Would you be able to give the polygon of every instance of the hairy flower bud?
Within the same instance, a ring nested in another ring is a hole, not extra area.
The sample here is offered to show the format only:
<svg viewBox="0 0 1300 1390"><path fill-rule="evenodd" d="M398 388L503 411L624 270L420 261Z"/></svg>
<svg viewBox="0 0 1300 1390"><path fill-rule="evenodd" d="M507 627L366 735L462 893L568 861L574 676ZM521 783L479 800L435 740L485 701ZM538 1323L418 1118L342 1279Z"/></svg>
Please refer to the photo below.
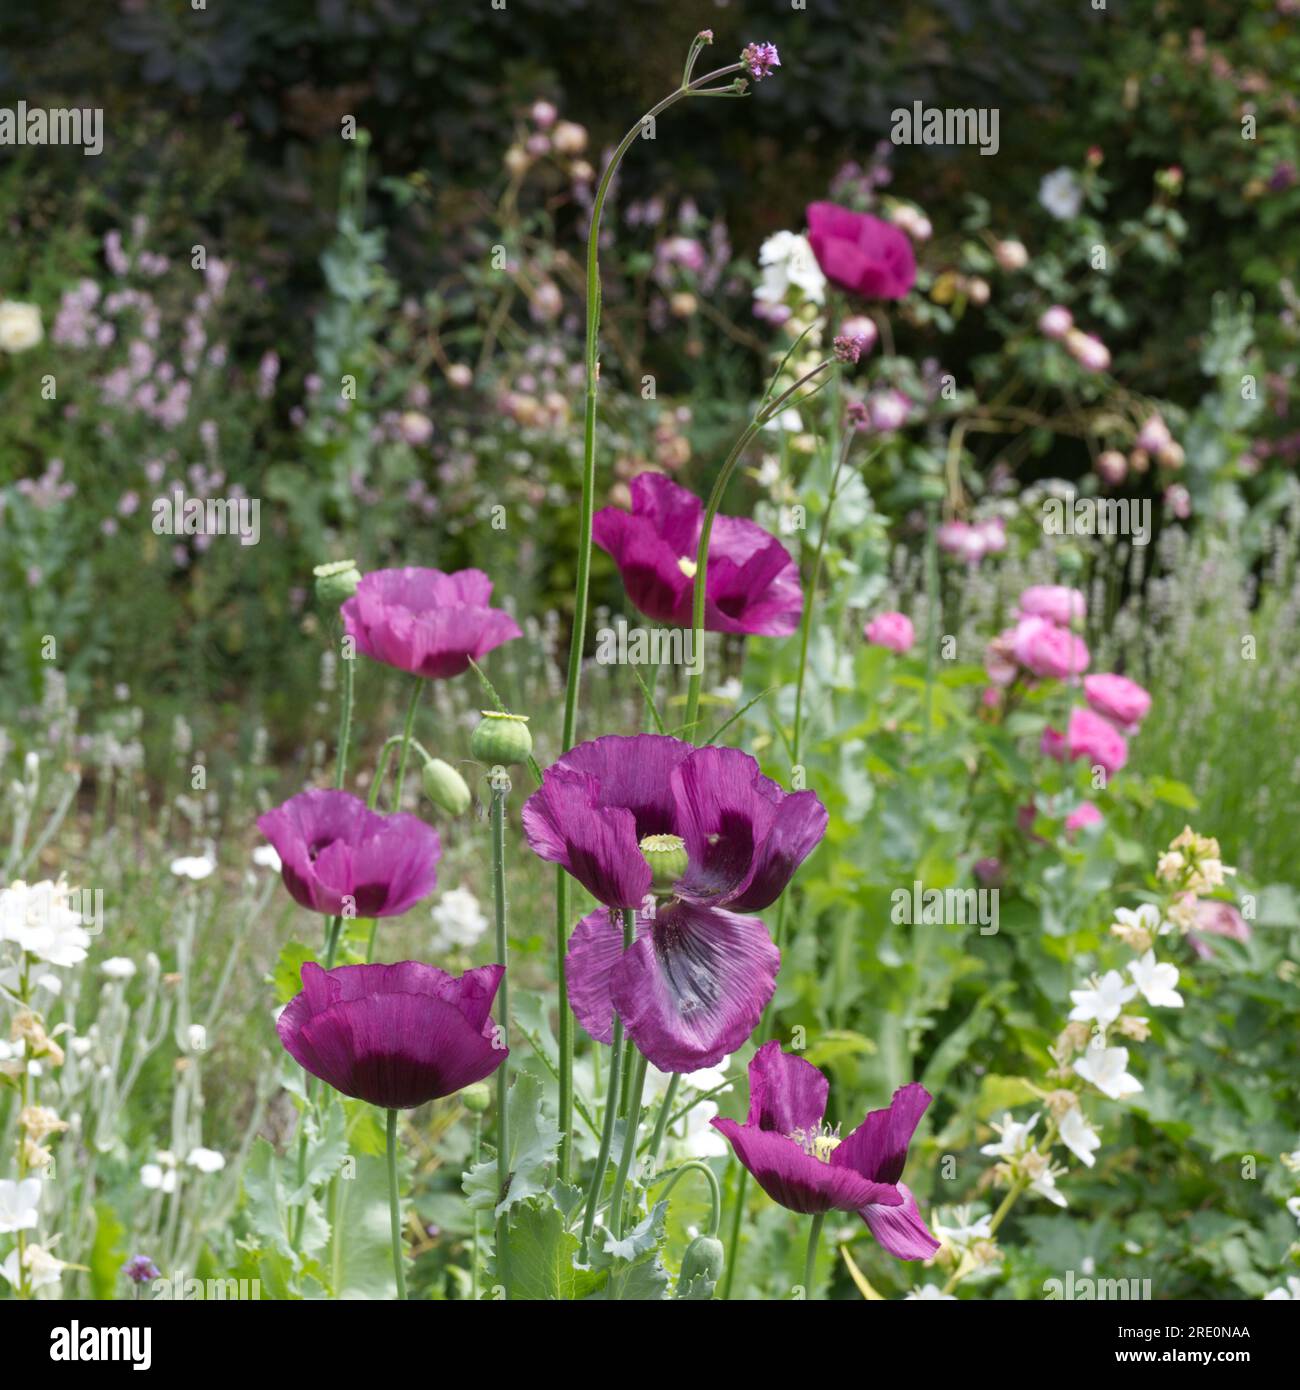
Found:
<svg viewBox="0 0 1300 1390"><path fill-rule="evenodd" d="M720 1278L724 1267L725 1253L722 1242L715 1237L702 1235L695 1238L687 1248L682 1260L679 1283L684 1285L701 1278L715 1284Z"/></svg>
<svg viewBox="0 0 1300 1390"><path fill-rule="evenodd" d="M492 765L512 765L526 762L532 751L532 739L526 716L483 710L481 721L471 737L471 753L477 760Z"/></svg>

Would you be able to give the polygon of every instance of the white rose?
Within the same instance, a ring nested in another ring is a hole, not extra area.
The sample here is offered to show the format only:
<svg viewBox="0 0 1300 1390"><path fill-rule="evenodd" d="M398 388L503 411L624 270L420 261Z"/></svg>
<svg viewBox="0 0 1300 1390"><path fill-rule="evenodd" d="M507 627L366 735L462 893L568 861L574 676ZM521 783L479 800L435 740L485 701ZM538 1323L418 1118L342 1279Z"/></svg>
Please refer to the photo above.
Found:
<svg viewBox="0 0 1300 1390"><path fill-rule="evenodd" d="M8 300L0 302L0 351L15 353L30 349L41 341L43 334L40 311L37 305Z"/></svg>

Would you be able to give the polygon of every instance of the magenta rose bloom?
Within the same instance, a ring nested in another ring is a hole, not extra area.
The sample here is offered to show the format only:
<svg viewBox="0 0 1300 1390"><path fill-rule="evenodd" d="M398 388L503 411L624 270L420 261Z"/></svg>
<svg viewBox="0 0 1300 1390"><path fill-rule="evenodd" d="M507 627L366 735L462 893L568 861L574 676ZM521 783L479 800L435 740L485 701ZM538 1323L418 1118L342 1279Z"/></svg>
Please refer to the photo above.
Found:
<svg viewBox="0 0 1300 1390"><path fill-rule="evenodd" d="M911 1138L932 1097L921 1084L913 1083L896 1090L888 1109L874 1111L843 1141L823 1123L829 1086L824 1075L804 1059L783 1052L774 1040L761 1047L749 1064L750 1106L746 1124L717 1117L710 1122L729 1140L738 1158L772 1200L797 1213L858 1212L884 1250L902 1260L926 1260L940 1248L921 1218L914 1196L901 1179Z"/></svg>
<svg viewBox="0 0 1300 1390"><path fill-rule="evenodd" d="M809 242L824 274L835 283L866 298L900 300L911 290L916 278L916 262L910 239L898 227L867 214L859 213L830 202L816 202L807 207Z"/></svg>
<svg viewBox="0 0 1300 1390"><path fill-rule="evenodd" d="M1127 761L1128 749L1126 739L1107 721L1087 708L1075 707L1071 712L1066 736L1051 727L1045 729L1042 740L1042 751L1059 761L1074 760L1081 757L1104 768L1109 776L1124 768Z"/></svg>
<svg viewBox="0 0 1300 1390"><path fill-rule="evenodd" d="M1064 823L1065 832L1070 835L1088 826L1102 823L1104 818L1099 809L1091 802L1084 802L1067 816Z"/></svg>
<svg viewBox="0 0 1300 1390"><path fill-rule="evenodd" d="M1027 587L1019 597L1019 617L1040 617L1062 626L1069 626L1086 615L1086 600L1082 592L1069 586L1051 585Z"/></svg>
<svg viewBox="0 0 1300 1390"><path fill-rule="evenodd" d="M1081 675L1087 668L1090 658L1086 644L1066 628L1041 617L1025 617L1018 622L1010 637L1010 652L1018 664L1040 678L1065 679Z"/></svg>
<svg viewBox="0 0 1300 1390"><path fill-rule="evenodd" d="M632 512L613 507L601 509L593 519L593 541L614 558L630 601L647 617L679 627L691 627L694 579L704 508L699 498L661 474L643 473L631 481ZM803 603L798 568L781 542L750 520L717 515L711 531L706 581L705 628L709 631L780 637L791 635L799 624Z"/></svg>
<svg viewBox="0 0 1300 1390"><path fill-rule="evenodd" d="M1090 707L1098 714L1112 723L1123 732L1134 733L1150 710L1152 699L1150 693L1135 682L1121 675L1104 673L1087 676L1084 681L1084 693Z"/></svg>
<svg viewBox="0 0 1300 1390"><path fill-rule="evenodd" d="M408 1109L456 1092L492 1074L508 1055L507 1047L495 1045L496 1029L489 1015L505 967L497 964L478 967L457 978L424 963L408 961L396 964L347 965L327 971L309 961L301 969L302 990L282 1011L275 1027L285 1048L304 1069L345 1095L388 1109Z"/></svg>
<svg viewBox="0 0 1300 1390"><path fill-rule="evenodd" d="M541 788L526 801L521 816L530 847L543 859L560 864L607 908L638 910L636 941L624 952L621 926L602 908L581 921L572 936L565 968L573 1009L591 1036L607 1042L616 1011L639 1050L661 1070L681 1072L712 1065L741 1045L752 1032L774 990L780 955L761 920L737 914L770 907L825 832L828 814L812 791L786 793L738 749L695 746L659 735L610 736L576 746L545 771Z"/></svg>
<svg viewBox="0 0 1300 1390"><path fill-rule="evenodd" d="M1201 899L1196 906L1196 929L1188 933L1188 940L1197 956L1202 959L1210 957L1214 952L1202 934L1215 935L1244 943L1251 938L1250 927L1237 909L1228 902L1212 899Z"/></svg>
<svg viewBox="0 0 1300 1390"><path fill-rule="evenodd" d="M468 669L470 658L476 661L505 642L522 635L518 625L506 612L488 606L493 584L482 571L470 569L447 574L435 569L407 568L372 571L363 576L356 592L340 608L346 629L364 656L428 679L452 678Z"/></svg>
<svg viewBox="0 0 1300 1390"><path fill-rule="evenodd" d="M886 612L878 615L865 627L864 634L868 643L881 646L900 654L905 654L912 647L915 637L913 625L907 616L899 612Z"/></svg>
<svg viewBox="0 0 1300 1390"><path fill-rule="evenodd" d="M437 832L415 816L404 814L383 815L367 808L364 802L343 790L311 790L298 794L258 819L257 826L280 855L282 879L291 896L302 906L327 915L352 915L369 918L400 915L434 890L441 847Z"/></svg>

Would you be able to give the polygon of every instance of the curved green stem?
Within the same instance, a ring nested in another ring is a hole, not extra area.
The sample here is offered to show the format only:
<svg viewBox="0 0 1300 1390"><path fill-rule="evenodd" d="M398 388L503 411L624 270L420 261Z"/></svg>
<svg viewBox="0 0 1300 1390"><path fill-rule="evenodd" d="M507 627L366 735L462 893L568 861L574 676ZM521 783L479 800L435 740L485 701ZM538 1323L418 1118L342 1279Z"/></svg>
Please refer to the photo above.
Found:
<svg viewBox="0 0 1300 1390"><path fill-rule="evenodd" d="M471 1301L478 1301L479 1293L480 1239L480 1211L475 1207L473 1214L473 1227L471 1251ZM480 1160L482 1116L475 1112L471 1156L471 1167L477 1166Z"/></svg>
<svg viewBox="0 0 1300 1390"><path fill-rule="evenodd" d="M345 783L351 731L354 689L355 658L343 658L343 683L336 757L335 788L342 789Z"/></svg>
<svg viewBox="0 0 1300 1390"><path fill-rule="evenodd" d="M693 94L714 80L742 70L738 62L682 84L643 115L619 142L595 189L587 243L584 444L573 618L570 639L561 752L569 750L575 742L580 691L582 656L587 628L595 493L595 455L596 413L599 373L598 345L601 304L599 261L600 224L609 189L623 158L635 139L647 129L647 123L680 100ZM559 1022L559 1124L561 1131L559 1177L567 1182L572 1166L573 1059L574 1034L568 1003L564 963L567 949L569 905L567 876L557 868L555 943Z"/></svg>
<svg viewBox="0 0 1300 1390"><path fill-rule="evenodd" d="M387 1142L386 1146L389 1195L391 1244L398 1301L405 1301L407 1297L405 1281L397 1167L397 1130L398 1110L389 1108L387 1112Z"/></svg>
<svg viewBox="0 0 1300 1390"><path fill-rule="evenodd" d="M808 372L778 397L763 404L733 447L718 473L706 505L696 552L692 609L692 651L694 659L688 683L685 729L688 738L694 742L704 670L704 626L707 586L707 563L712 527L731 477L745 451L764 425L777 415L805 384L831 365L829 358Z"/></svg>
<svg viewBox="0 0 1300 1390"><path fill-rule="evenodd" d="M805 1293L805 1298L811 1298L816 1258L825 1217L825 1213L817 1213L812 1216L806 1255L803 1280Z"/></svg>
<svg viewBox="0 0 1300 1390"><path fill-rule="evenodd" d="M707 1164L700 1160L688 1160L675 1169L668 1177L660 1194L660 1200L666 1200L677 1182L689 1171L696 1170L703 1174L709 1182L711 1206L710 1218L707 1234L711 1237L716 1237L720 1226L721 1210L721 1189L717 1176Z"/></svg>

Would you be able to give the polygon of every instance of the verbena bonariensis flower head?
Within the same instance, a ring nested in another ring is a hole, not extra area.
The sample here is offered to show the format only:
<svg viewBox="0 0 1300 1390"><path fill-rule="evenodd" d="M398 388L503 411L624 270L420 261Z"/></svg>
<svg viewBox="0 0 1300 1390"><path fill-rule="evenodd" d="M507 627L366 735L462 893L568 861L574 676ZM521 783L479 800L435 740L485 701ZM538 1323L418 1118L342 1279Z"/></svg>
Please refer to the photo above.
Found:
<svg viewBox="0 0 1300 1390"><path fill-rule="evenodd" d="M858 1212L883 1248L901 1260L924 1260L940 1248L921 1218L915 1197L901 1179L911 1138L932 1097L918 1082L896 1090L888 1109L873 1111L843 1140L823 1122L829 1086L823 1073L802 1058L783 1052L774 1040L761 1047L749 1064L750 1108L746 1124L717 1117L710 1122L729 1140L738 1158L772 1200L797 1213Z"/></svg>
<svg viewBox="0 0 1300 1390"><path fill-rule="evenodd" d="M453 677L467 670L470 659L477 660L506 641L522 635L511 615L488 606L493 584L481 570L469 569L447 574L435 569L404 568L373 571L363 576L354 595L341 608L346 630L364 656L432 680Z"/></svg>
<svg viewBox="0 0 1300 1390"><path fill-rule="evenodd" d="M497 1043L490 1012L505 966L495 964L478 967L457 978L422 962L407 961L396 964L347 965L327 971L310 961L301 967L302 991L289 1002L276 1022L277 1031L285 1048L304 1069L341 1093L387 1109L407 1109L453 1093L490 1075L506 1058L509 1049Z"/></svg>
<svg viewBox="0 0 1300 1390"><path fill-rule="evenodd" d="M593 524L593 541L614 558L630 601L649 618L681 627L691 627L693 586L704 508L699 498L661 474L643 473L631 481L632 512L609 506L596 513ZM747 519L716 515L711 532L706 581L705 630L782 637L796 631L804 604L797 566L784 546L771 534Z"/></svg>
<svg viewBox="0 0 1300 1390"><path fill-rule="evenodd" d="M400 915L434 890L441 847L437 832L415 816L404 814L383 815L368 809L363 801L342 790L313 789L296 795L259 818L256 824L280 855L282 879L291 896L302 906L329 915L352 915L370 918Z"/></svg>
<svg viewBox="0 0 1300 1390"><path fill-rule="evenodd" d="M823 273L831 280L854 293L873 299L901 299L911 290L916 278L916 264L911 242L907 235L892 223L828 202L816 202L807 207L809 241Z"/></svg>
<svg viewBox="0 0 1300 1390"><path fill-rule="evenodd" d="M545 771L541 788L524 803L523 824L530 845L541 858L560 864L609 909L638 909L636 941L624 952L622 929L600 908L575 928L566 965L572 1007L591 1036L608 1042L616 1011L636 1045L662 1071L689 1071L714 1064L748 1039L774 989L780 955L762 922L729 909L757 911L772 905L825 832L828 814L812 791L785 793L740 749L696 747L668 736L610 736L578 745Z"/></svg>
<svg viewBox="0 0 1300 1390"><path fill-rule="evenodd" d="M757 82L769 75L773 69L781 65L776 45L766 42L749 43L742 51L739 61L752 79Z"/></svg>

